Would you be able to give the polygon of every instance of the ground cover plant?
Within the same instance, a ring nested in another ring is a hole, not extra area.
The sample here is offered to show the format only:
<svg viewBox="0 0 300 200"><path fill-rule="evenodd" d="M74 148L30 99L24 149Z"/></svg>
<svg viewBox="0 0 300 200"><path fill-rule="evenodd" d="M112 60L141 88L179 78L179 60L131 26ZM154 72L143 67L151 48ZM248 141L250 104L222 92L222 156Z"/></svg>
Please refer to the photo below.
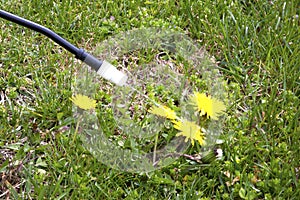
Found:
<svg viewBox="0 0 300 200"><path fill-rule="evenodd" d="M299 15L300 5L298 1L233 1L187 1L179 0L157 1L70 1L14 1L2 1L1 8L41 24L52 29L78 46L92 52L94 46L108 37L124 31L142 27L163 27L181 31L192 38L215 58L219 70L226 81L229 103L227 107L223 133L220 138L225 142L219 146L223 151L223 159L210 162L199 162L183 157L171 165L160 170L146 174L127 173L111 169L94 158L82 145L80 138L67 128L75 125L72 116L71 86L73 82L73 75L81 64L66 51L48 39L39 34L1 19L0 50L0 199L170 199L298 199L300 195L299 181L300 159L299 153L300 125L299 126L300 66L299 60L300 52ZM99 106L110 102L110 96L101 91L96 99ZM148 54L142 58L148 60L154 55ZM196 153L196 147L192 147L191 152ZM195 83L200 80L194 77Z"/></svg>

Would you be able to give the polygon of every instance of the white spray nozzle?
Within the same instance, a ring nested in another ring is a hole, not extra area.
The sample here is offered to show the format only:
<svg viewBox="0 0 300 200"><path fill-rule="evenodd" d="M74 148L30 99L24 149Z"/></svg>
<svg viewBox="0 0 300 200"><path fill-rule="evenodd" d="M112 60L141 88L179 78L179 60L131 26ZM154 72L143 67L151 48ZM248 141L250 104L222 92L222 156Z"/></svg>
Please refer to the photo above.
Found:
<svg viewBox="0 0 300 200"><path fill-rule="evenodd" d="M112 82L119 86L123 86L126 82L128 77L127 76L127 75L122 72L118 70L112 65L108 62L107 61L103 61L103 62L99 60L93 56L87 53L86 54L86 58L85 56L84 62L95 70L96 70L99 75L107 80Z"/></svg>
<svg viewBox="0 0 300 200"><path fill-rule="evenodd" d="M104 60L101 66L97 72L99 75L107 80L112 82L119 86L123 86L126 82L128 77L127 76L127 75L120 71L118 69L108 62Z"/></svg>

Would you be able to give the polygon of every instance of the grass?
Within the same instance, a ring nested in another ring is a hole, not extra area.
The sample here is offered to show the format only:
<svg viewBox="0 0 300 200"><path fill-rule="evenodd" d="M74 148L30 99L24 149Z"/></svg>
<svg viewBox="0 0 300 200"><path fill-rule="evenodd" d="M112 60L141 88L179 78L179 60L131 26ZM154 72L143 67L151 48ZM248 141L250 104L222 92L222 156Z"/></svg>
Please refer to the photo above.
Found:
<svg viewBox="0 0 300 200"><path fill-rule="evenodd" d="M205 165L195 164L184 158L167 167L149 174L136 174L117 171L102 164L83 148L79 137L73 137L73 132L65 129L75 122L72 118L70 98L72 94L73 73L80 64L67 52L48 39L41 35L1 19L0 76L0 198L15 199L163 199L298 199L300 195L299 181L300 159L299 140L300 65L299 2L294 0L290 1L200 1L108 1L101 3L90 1L27 1L2 1L2 9L32 20L52 29L78 46L92 52L94 46L112 35L135 28L158 26L180 30L195 40L216 58L218 67L226 81L230 102L222 136L224 142L221 146L224 152L224 159ZM102 103L109 102L109 96L102 94Z"/></svg>

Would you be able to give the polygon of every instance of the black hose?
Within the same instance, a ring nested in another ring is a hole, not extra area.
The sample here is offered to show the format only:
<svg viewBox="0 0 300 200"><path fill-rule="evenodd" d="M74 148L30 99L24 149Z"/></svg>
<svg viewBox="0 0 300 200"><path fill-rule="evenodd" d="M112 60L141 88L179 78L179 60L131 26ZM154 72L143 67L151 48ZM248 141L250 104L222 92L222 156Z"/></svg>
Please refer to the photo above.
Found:
<svg viewBox="0 0 300 200"><path fill-rule="evenodd" d="M71 53L75 55L77 59L84 61L88 54L82 49L80 49L75 46L51 30L43 26L23 18L2 10L0 10L0 17L5 19L23 26L33 30L39 32L48 37Z"/></svg>

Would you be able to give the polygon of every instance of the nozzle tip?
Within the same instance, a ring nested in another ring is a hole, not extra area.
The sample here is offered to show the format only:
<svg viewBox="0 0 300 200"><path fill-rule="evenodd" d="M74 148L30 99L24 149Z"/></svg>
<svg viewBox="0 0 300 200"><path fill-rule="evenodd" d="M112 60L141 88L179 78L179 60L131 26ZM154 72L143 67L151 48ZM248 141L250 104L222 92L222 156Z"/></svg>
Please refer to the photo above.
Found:
<svg viewBox="0 0 300 200"><path fill-rule="evenodd" d="M123 86L125 85L128 78L128 76L124 73L118 70L118 69L108 62L104 60L101 66L97 72L99 75L107 80L112 82L119 86Z"/></svg>

